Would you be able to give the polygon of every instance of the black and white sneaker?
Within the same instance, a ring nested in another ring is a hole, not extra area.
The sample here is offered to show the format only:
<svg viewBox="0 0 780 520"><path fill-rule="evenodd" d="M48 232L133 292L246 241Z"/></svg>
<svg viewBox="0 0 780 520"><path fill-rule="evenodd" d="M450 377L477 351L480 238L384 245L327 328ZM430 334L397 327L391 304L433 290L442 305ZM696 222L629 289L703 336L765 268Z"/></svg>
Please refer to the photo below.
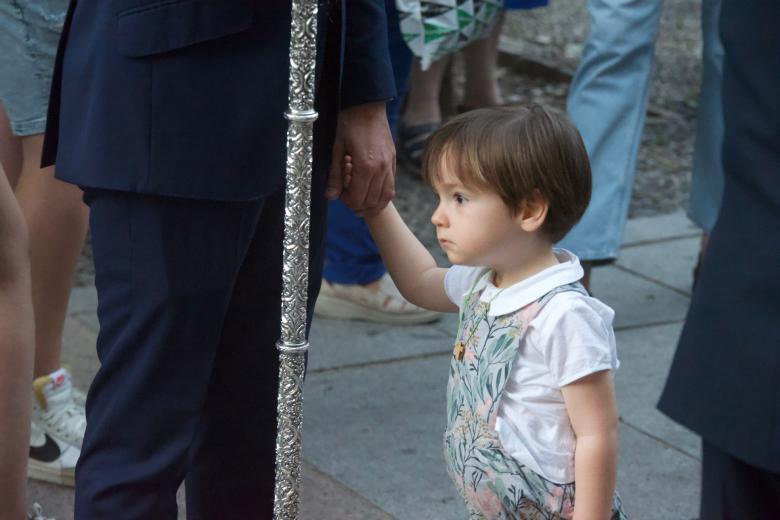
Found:
<svg viewBox="0 0 780 520"><path fill-rule="evenodd" d="M41 429L40 429L34 421L31 425L31 436L28 463L28 478L45 481L68 486L75 486L75 469L80 453L79 449L50 435Z"/></svg>
<svg viewBox="0 0 780 520"><path fill-rule="evenodd" d="M28 478L73 486L76 463L80 454L86 422L83 408L74 402L72 386L68 372L62 369L37 379L33 384L34 389L33 416L31 427L30 450L28 462Z"/></svg>

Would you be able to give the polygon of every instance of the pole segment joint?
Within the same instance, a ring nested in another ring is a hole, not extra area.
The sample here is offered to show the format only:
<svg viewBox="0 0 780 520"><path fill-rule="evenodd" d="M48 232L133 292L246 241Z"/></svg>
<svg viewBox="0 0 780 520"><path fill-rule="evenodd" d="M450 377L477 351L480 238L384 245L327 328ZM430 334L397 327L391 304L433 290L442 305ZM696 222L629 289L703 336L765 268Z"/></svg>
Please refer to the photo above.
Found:
<svg viewBox="0 0 780 520"><path fill-rule="evenodd" d="M314 110L302 111L293 110L285 113L285 118L292 122L297 123L306 123L311 124L315 122L318 117L318 113Z"/></svg>
<svg viewBox="0 0 780 520"><path fill-rule="evenodd" d="M280 353L285 354L302 354L306 353L309 349L310 345L308 341L303 343L289 343L281 341L277 341L276 346Z"/></svg>

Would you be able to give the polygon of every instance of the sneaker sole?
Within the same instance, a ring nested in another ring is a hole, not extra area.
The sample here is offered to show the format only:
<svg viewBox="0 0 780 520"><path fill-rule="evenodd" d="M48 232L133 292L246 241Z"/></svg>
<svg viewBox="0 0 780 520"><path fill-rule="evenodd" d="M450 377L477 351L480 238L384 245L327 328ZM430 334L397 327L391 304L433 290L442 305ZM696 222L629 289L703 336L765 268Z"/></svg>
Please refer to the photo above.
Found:
<svg viewBox="0 0 780 520"><path fill-rule="evenodd" d="M441 313L427 310L420 312L403 314L399 313L393 313L372 309L351 301L332 297L326 294L321 294L316 303L314 312L315 316L331 319L351 320L390 324L422 324L434 322L441 318Z"/></svg>
<svg viewBox="0 0 780 520"><path fill-rule="evenodd" d="M32 459L28 459L28 469L27 474L29 479L48 482L73 487L75 484L75 470L71 469L70 470L53 467L49 464L40 462Z"/></svg>

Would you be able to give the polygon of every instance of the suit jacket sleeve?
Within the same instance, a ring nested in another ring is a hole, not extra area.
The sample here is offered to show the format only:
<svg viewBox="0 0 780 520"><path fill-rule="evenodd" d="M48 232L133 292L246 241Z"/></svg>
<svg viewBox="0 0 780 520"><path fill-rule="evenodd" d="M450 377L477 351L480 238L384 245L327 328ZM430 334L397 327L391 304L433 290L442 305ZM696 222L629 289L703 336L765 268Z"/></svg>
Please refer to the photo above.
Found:
<svg viewBox="0 0 780 520"><path fill-rule="evenodd" d="M396 95L394 78L389 54L385 6L383 0L345 0L345 40L341 102L343 108L371 102L387 101Z"/></svg>

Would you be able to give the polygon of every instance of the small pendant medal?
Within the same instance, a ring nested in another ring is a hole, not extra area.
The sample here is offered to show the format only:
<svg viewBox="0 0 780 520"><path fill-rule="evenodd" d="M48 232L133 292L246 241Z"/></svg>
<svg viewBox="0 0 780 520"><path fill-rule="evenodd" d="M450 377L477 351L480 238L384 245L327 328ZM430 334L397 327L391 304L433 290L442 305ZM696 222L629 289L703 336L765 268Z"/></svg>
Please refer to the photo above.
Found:
<svg viewBox="0 0 780 520"><path fill-rule="evenodd" d="M465 353L466 348L465 343L461 341L457 341L455 344L454 351L453 355L457 361L462 361Z"/></svg>

